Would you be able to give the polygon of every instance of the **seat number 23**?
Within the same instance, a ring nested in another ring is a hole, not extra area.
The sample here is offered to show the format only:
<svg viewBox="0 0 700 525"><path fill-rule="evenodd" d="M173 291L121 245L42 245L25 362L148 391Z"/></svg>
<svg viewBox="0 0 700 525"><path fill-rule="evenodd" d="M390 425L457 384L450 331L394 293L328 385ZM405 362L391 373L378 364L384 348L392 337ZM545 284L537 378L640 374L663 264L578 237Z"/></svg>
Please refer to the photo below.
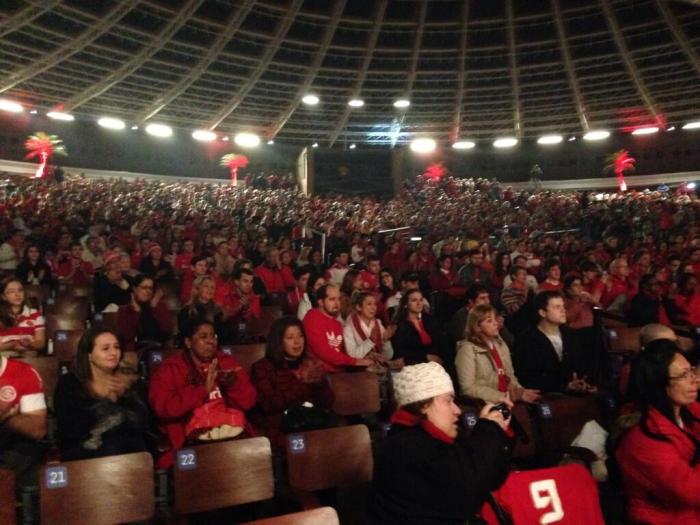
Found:
<svg viewBox="0 0 700 525"><path fill-rule="evenodd" d="M558 493L556 483L552 478L531 483L529 487L532 500L536 509L546 509L551 508L551 510L542 515L539 521L540 525L545 525L558 522L563 519L564 513L560 497Z"/></svg>

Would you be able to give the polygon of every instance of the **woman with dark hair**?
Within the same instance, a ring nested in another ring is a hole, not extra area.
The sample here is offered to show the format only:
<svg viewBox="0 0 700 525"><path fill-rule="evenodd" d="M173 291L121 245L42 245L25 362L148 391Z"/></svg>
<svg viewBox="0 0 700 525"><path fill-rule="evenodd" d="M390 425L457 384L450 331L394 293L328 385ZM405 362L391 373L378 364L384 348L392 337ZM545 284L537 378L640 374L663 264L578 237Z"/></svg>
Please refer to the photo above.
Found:
<svg viewBox="0 0 700 525"><path fill-rule="evenodd" d="M441 363L439 333L437 326L432 316L423 312L423 296L420 290L416 289L407 290L401 298L392 324L396 325L396 331L391 340L394 351L394 359L403 358L406 364L412 364L430 361Z"/></svg>
<svg viewBox="0 0 700 525"><path fill-rule="evenodd" d="M504 420L504 414L489 404L484 406L469 438L459 433L459 418L461 411L454 401L454 389L448 373L438 363L423 363L406 367L396 375L393 382L396 402L399 407L391 417L391 427L386 440L377 454L371 488L368 493L366 525L415 525L438 524L455 525L473 523L489 492L499 487L507 477L511 442L507 434L510 416Z"/></svg>
<svg viewBox="0 0 700 525"><path fill-rule="evenodd" d="M53 281L51 269L49 265L46 261L43 253L37 244L29 244L26 249L23 259L17 267L15 274L25 285L51 285Z"/></svg>
<svg viewBox="0 0 700 525"><path fill-rule="evenodd" d="M44 317L39 311L26 304L23 284L17 277L9 276L0 282L0 352L17 353L42 350L46 342Z"/></svg>
<svg viewBox="0 0 700 525"><path fill-rule="evenodd" d="M640 421L619 438L615 454L626 487L628 519L633 523L655 525L663 524L700 523L700 405L697 400L699 381L696 369L687 360L672 341L658 340L650 343L633 364L630 382L630 394L640 412Z"/></svg>
<svg viewBox="0 0 700 525"><path fill-rule="evenodd" d="M466 288L462 285L461 280L454 268L454 258L450 255L441 255L437 261L435 271L430 275L429 280L430 286L433 291L437 291L445 293L450 296L455 298L462 297L466 292Z"/></svg>
<svg viewBox="0 0 700 525"><path fill-rule="evenodd" d="M309 278L306 291L303 295L297 309L297 318L302 321L309 310L313 308L316 302L315 292L327 283L321 274L314 274L312 273Z"/></svg>
<svg viewBox="0 0 700 525"><path fill-rule="evenodd" d="M116 334L104 327L94 326L85 332L79 341L73 371L60 377L54 396L57 421L57 436L62 461L94 458L148 450L150 418L143 385L136 381L136 376L122 371L121 364L123 354Z"/></svg>
<svg viewBox="0 0 700 525"><path fill-rule="evenodd" d="M129 304L119 307L117 318L117 332L125 345L125 350L133 350L137 342L149 341L163 344L169 339L173 331L171 316L165 305L161 300L163 295L162 290L154 291L154 280L146 275L140 275L135 278Z"/></svg>
<svg viewBox="0 0 700 525"><path fill-rule="evenodd" d="M257 394L246 372L235 359L219 350L214 326L211 322L203 320L193 324L190 333L184 334L185 349L163 362L154 373L149 386L149 400L160 429L168 438L171 448L157 459L158 468L168 468L173 462L175 451L183 446L187 440L218 439L238 436L244 429L251 430L243 415L255 405Z"/></svg>
<svg viewBox="0 0 700 525"><path fill-rule="evenodd" d="M179 311L177 319L178 325L178 334L184 334L191 333L193 325L198 322L204 320L214 324L216 333L220 342L227 342L229 338L227 327L224 319L225 315L221 307L214 302L216 287L214 276L204 275L196 278L193 283L189 302Z"/></svg>
<svg viewBox="0 0 700 525"><path fill-rule="evenodd" d="M362 281L359 270L351 269L345 273L340 288L340 315L344 321L352 312L351 297L354 292L362 290Z"/></svg>
<svg viewBox="0 0 700 525"><path fill-rule="evenodd" d="M284 438L282 432L282 423L284 412L289 408L301 405L306 402L325 408L330 408L333 402L333 394L325 378L325 372L320 361L309 358L306 351L306 340L303 324L296 317L283 317L272 324L267 341L265 357L251 367L251 380L258 393L258 411L261 416L260 425L275 448L284 448Z"/></svg>
<svg viewBox="0 0 700 525"><path fill-rule="evenodd" d="M139 269L143 274L153 279L155 283L170 282L174 281L174 269L163 257L162 247L156 243L151 243L148 249L148 253L141 261Z"/></svg>
<svg viewBox="0 0 700 525"><path fill-rule="evenodd" d="M566 323L569 328L575 329L592 327L594 322L593 313L593 307L598 306L590 294L584 290L581 278L575 274L565 276L563 283L564 300L565 304L567 323Z"/></svg>
<svg viewBox="0 0 700 525"><path fill-rule="evenodd" d="M505 278L509 275L509 271L511 264L511 257L509 253L505 252L498 252L495 257L493 265L494 267L492 275L492 285L500 291L504 285L503 283Z"/></svg>

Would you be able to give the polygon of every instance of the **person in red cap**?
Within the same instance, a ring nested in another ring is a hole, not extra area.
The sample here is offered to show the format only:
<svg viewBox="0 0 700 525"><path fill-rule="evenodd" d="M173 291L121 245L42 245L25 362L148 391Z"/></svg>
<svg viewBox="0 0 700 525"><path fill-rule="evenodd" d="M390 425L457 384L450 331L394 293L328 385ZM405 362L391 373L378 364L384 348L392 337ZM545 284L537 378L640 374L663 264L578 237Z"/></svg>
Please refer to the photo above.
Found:
<svg viewBox="0 0 700 525"><path fill-rule="evenodd" d="M167 468L172 465L175 452L184 445L189 436L194 436L198 429L210 431L197 426L205 421L197 421L198 410L205 405L214 405L213 409L207 411L210 420L215 421L222 427L247 427L248 432L252 430L241 416L256 404L257 394L246 372L234 358L219 351L214 325L206 320L192 326L192 332L185 335L185 349L161 364L151 378L149 393L149 400L160 429L167 437L172 446L157 459L158 468Z"/></svg>

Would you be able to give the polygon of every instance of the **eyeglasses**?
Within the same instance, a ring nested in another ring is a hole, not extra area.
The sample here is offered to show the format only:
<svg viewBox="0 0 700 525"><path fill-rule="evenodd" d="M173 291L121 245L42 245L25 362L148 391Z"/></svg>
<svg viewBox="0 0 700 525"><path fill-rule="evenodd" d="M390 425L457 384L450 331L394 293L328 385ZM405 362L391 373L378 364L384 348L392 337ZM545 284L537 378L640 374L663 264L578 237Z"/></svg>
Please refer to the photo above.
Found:
<svg viewBox="0 0 700 525"><path fill-rule="evenodd" d="M683 381L694 380L698 378L698 371L697 367L691 367L683 372L683 373L678 375L669 377L670 380L681 380Z"/></svg>

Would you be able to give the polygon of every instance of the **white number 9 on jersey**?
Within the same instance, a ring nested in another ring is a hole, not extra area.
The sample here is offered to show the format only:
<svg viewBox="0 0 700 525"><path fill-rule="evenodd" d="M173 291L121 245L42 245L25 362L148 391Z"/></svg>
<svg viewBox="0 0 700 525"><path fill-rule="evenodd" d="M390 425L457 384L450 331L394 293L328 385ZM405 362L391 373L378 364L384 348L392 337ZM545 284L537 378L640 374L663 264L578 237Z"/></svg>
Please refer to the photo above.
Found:
<svg viewBox="0 0 700 525"><path fill-rule="evenodd" d="M550 507L552 510L542 515L539 521L540 525L545 525L558 522L564 517L564 513L555 482L552 478L531 483L529 488L531 497L536 509L546 509Z"/></svg>

